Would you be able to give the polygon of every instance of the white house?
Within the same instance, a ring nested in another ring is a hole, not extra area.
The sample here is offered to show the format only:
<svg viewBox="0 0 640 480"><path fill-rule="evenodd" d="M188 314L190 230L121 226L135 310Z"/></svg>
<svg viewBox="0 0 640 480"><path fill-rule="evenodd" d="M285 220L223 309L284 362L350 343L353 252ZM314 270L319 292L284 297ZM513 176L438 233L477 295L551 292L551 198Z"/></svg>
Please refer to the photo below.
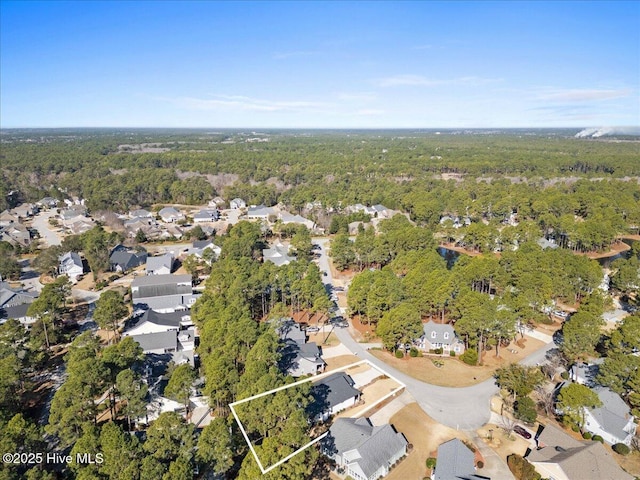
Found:
<svg viewBox="0 0 640 480"><path fill-rule="evenodd" d="M59 275L67 275L73 283L77 282L79 277L84 273L83 264L81 259L79 255L75 252L68 252L59 258L60 263L58 269Z"/></svg>
<svg viewBox="0 0 640 480"><path fill-rule="evenodd" d="M252 206L248 208L247 214L247 218L253 220L261 220L268 221L270 215L277 216L279 212L278 208L272 207L267 207L263 205L258 206Z"/></svg>
<svg viewBox="0 0 640 480"><path fill-rule="evenodd" d="M174 261L173 254L169 253L163 254L165 255L154 257L147 257L146 270L146 275L162 275L171 274Z"/></svg>
<svg viewBox="0 0 640 480"><path fill-rule="evenodd" d="M264 262L270 261L271 262L278 266L286 265L296 260L296 256L289 255L290 246L286 247L282 244L278 242L271 248L266 249L262 250Z"/></svg>
<svg viewBox="0 0 640 480"><path fill-rule="evenodd" d="M163 221L167 223L171 223L179 221L185 218L183 213L173 207L165 207L159 211L159 215Z"/></svg>
<svg viewBox="0 0 640 480"><path fill-rule="evenodd" d="M205 209L201 210L194 215L193 219L195 223L204 223L213 222L217 221L219 217L219 213L217 209L213 208L214 209Z"/></svg>
<svg viewBox="0 0 640 480"><path fill-rule="evenodd" d="M619 395L608 388L602 386L598 386L592 389L598 396L603 406L593 409L585 409L585 423L584 428L594 435L600 435L606 443L612 445L618 443L623 443L630 446L636 427L633 416L629 407Z"/></svg>
<svg viewBox="0 0 640 480"><path fill-rule="evenodd" d="M452 350L457 355L464 352L464 345L457 337L453 328L450 324L438 324L432 321L423 324L424 335L420 338L419 343L420 349L427 350L443 349L443 354L449 354Z"/></svg>
<svg viewBox="0 0 640 480"><path fill-rule="evenodd" d="M329 430L329 434L323 441L323 453L335 461L338 466L345 469L347 475L357 480L376 480L387 475L392 467L406 455L408 443L403 434L398 432L389 424L374 426L368 418L340 418L335 421Z"/></svg>
<svg viewBox="0 0 640 480"><path fill-rule="evenodd" d="M230 209L237 209L246 208L246 203L243 199L239 198L235 198L230 201Z"/></svg>

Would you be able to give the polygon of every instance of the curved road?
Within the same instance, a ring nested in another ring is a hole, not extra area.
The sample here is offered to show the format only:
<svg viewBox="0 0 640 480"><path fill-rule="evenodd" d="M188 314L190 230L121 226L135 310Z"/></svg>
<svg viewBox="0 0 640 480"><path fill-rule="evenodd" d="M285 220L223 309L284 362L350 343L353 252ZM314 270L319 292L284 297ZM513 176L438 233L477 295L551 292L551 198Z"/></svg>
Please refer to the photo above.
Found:
<svg viewBox="0 0 640 480"><path fill-rule="evenodd" d="M458 388L437 386L420 381L401 372L373 356L351 337L347 329L335 328L334 332L343 344L356 355L363 359L367 359L380 368L388 372L406 384L407 389L426 413L437 421L450 427L463 430L475 430L488 422L490 418L490 400L499 390L493 378L472 386ZM324 279L325 287L331 291L333 281L327 253L328 239L324 238L315 238L312 243L321 246L320 255L318 261L320 269L325 272ZM544 358L545 352L556 345L552 343L543 348L520 362L526 364L537 364Z"/></svg>

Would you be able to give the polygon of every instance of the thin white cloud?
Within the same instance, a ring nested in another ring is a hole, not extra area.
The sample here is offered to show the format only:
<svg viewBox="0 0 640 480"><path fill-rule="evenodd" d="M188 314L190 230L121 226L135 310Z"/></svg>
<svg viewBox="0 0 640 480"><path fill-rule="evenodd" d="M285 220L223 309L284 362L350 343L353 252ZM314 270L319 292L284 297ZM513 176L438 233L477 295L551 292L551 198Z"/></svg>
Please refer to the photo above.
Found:
<svg viewBox="0 0 640 480"><path fill-rule="evenodd" d="M191 97L163 98L159 100L168 101L182 109L208 111L219 110L252 111L258 112L301 111L309 111L320 110L330 105L322 102L304 101L295 100L279 101L260 99L254 99L246 96L226 95L216 95L215 98L207 99Z"/></svg>
<svg viewBox="0 0 640 480"><path fill-rule="evenodd" d="M342 92L337 95L337 99L344 101L353 101L368 102L376 100L379 96L373 92Z"/></svg>
<svg viewBox="0 0 640 480"><path fill-rule="evenodd" d="M547 101L558 102L588 102L602 100L607 100L621 98L630 96L632 92L630 89L560 89L544 92L539 94L538 99Z"/></svg>
<svg viewBox="0 0 640 480"><path fill-rule="evenodd" d="M459 77L451 79L435 79L426 77L421 75L403 74L377 79L373 83L380 87L415 86L428 87L432 87L444 85L456 85L477 86L491 83L502 82L501 78L486 78L474 76Z"/></svg>

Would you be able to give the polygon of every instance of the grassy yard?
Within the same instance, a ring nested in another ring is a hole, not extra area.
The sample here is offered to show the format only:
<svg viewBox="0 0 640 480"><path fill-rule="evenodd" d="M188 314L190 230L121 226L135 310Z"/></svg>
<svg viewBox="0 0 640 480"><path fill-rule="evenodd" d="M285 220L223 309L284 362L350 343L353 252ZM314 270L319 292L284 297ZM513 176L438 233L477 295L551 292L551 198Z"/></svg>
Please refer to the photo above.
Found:
<svg viewBox="0 0 640 480"><path fill-rule="evenodd" d="M495 352L486 352L482 366L468 366L458 359L444 356L407 357L399 359L387 351L375 350L370 350L370 353L391 366L414 378L431 384L449 387L461 387L473 385L490 378L497 368L520 360L543 346L543 342L530 338L526 338L521 345L511 345L507 348L502 349L498 358L495 357ZM443 366L437 367L433 360L442 362ZM514 354L509 350L515 350Z"/></svg>

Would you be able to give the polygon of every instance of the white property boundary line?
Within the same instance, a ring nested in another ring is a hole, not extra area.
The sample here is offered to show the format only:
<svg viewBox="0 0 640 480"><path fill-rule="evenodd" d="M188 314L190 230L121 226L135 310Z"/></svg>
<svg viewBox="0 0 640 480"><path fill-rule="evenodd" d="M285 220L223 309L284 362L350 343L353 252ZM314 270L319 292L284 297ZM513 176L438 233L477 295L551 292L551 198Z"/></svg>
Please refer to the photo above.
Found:
<svg viewBox="0 0 640 480"><path fill-rule="evenodd" d="M265 474L284 463L299 453L303 451L327 436L329 432L326 432L274 464L266 468L264 468L234 408L236 406L264 396L269 395L288 388L308 382L313 381L337 372L346 372L346 370L365 364L396 382L400 386L374 403L363 410L358 412L356 416L361 416L400 391L407 387L404 383L372 363L370 360L366 359L339 368L286 385L229 404L232 413L239 426L244 438L248 445L262 473Z"/></svg>

